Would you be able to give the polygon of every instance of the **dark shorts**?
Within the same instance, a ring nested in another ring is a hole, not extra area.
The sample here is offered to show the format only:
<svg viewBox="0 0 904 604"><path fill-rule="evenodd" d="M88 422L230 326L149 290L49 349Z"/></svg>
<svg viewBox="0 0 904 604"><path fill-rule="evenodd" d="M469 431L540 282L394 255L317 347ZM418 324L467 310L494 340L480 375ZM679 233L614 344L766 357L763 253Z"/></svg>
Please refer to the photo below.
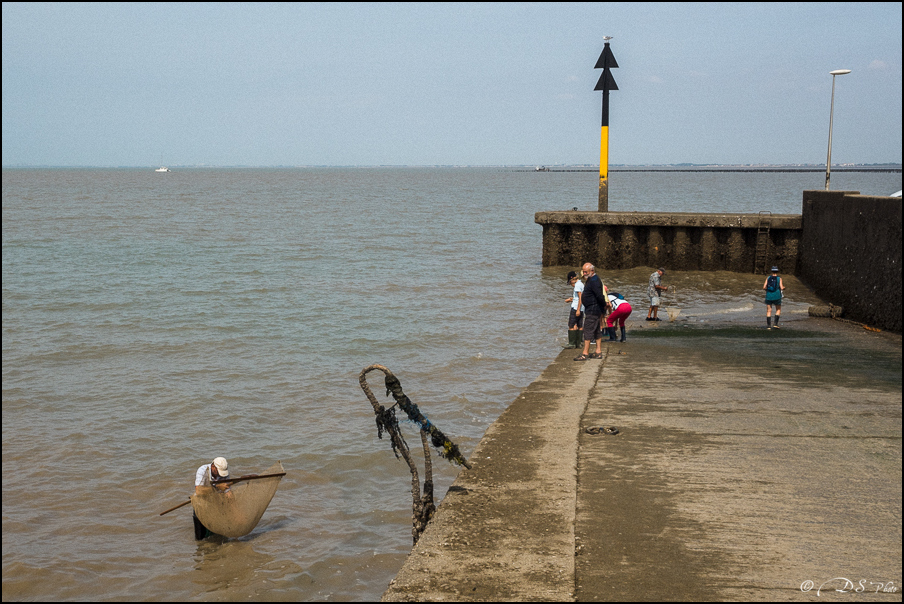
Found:
<svg viewBox="0 0 904 604"><path fill-rule="evenodd" d="M576 311L573 307L570 311L570 317L569 315L568 325L569 329L576 327L580 328L583 326L584 312L580 316L576 316Z"/></svg>
<svg viewBox="0 0 904 604"><path fill-rule="evenodd" d="M601 338L601 331L600 324L601 314L598 308L594 312L594 310L585 311L584 315L583 336L585 341L597 340Z"/></svg>

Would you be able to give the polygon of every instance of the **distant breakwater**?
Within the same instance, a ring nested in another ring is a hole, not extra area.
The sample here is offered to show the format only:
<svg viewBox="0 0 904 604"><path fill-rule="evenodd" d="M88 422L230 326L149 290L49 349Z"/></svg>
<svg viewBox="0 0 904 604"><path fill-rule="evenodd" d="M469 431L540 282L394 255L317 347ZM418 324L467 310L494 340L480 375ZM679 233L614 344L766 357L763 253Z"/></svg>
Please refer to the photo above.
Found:
<svg viewBox="0 0 904 604"><path fill-rule="evenodd" d="M747 168L742 167L706 168L689 168L611 168L608 172L732 172L744 173L749 172L780 173L824 173L826 168L757 168L753 167ZM833 168L832 172L883 173L901 173L903 168ZM599 172L599 168L563 169L544 168L536 169L520 169L513 172Z"/></svg>

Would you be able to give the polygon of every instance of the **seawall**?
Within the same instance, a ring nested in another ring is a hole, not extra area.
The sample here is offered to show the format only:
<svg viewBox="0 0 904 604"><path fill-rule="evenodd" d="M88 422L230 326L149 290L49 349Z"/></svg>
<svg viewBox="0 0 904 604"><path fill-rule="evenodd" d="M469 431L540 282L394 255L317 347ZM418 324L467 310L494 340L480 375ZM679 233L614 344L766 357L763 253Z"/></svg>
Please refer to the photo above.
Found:
<svg viewBox="0 0 904 604"><path fill-rule="evenodd" d="M845 317L900 334L902 327L902 199L898 198L860 195L856 192L830 191L805 191L803 199L803 229L798 277L814 290L817 295L845 309Z"/></svg>
<svg viewBox="0 0 904 604"><path fill-rule="evenodd" d="M584 262L590 262L602 269L620 269L638 266L666 266L673 270L724 270L738 272L762 272L763 268L778 264L787 272L796 273L802 230L801 215L771 214L740 214L560 211L535 213L535 222L543 226L543 266L578 266Z"/></svg>

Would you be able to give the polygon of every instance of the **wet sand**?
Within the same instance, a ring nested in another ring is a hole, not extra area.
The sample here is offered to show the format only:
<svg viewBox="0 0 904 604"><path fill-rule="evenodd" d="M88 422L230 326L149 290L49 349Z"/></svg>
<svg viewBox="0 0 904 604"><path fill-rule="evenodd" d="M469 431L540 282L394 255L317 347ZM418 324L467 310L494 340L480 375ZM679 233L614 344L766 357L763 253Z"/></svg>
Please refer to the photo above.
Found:
<svg viewBox="0 0 904 604"><path fill-rule="evenodd" d="M474 469L462 471L383 599L389 601L811 600L815 598L901 600L901 337L826 319L800 318L771 331L747 325L702 328L671 323L633 329L626 344L603 344L604 359L574 363L575 350L565 350L489 429L470 459ZM598 427L617 427L618 435L593 434Z"/></svg>

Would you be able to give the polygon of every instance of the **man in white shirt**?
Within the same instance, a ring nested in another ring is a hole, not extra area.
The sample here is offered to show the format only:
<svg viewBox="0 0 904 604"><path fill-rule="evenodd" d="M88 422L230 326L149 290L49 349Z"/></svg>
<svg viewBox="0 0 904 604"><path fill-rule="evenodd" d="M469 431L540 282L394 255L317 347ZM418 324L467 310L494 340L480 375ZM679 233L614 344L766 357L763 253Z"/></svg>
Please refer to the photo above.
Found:
<svg viewBox="0 0 904 604"><path fill-rule="evenodd" d="M195 484L196 493L199 493L199 487L212 486L212 483L220 479L228 478L229 474L228 469L228 463L226 459L222 457L216 457L211 464L205 464L199 467L196 473Z"/></svg>
<svg viewBox="0 0 904 604"><path fill-rule="evenodd" d="M200 466L196 472L195 485L195 493L198 494L202 493L204 489L213 486L224 491L229 486L225 485L216 485L216 480L228 478L229 474L228 469L228 463L226 459L222 457L217 457L211 463ZM211 535L211 531L204 526L197 517L193 514L194 527L196 540L201 540Z"/></svg>

